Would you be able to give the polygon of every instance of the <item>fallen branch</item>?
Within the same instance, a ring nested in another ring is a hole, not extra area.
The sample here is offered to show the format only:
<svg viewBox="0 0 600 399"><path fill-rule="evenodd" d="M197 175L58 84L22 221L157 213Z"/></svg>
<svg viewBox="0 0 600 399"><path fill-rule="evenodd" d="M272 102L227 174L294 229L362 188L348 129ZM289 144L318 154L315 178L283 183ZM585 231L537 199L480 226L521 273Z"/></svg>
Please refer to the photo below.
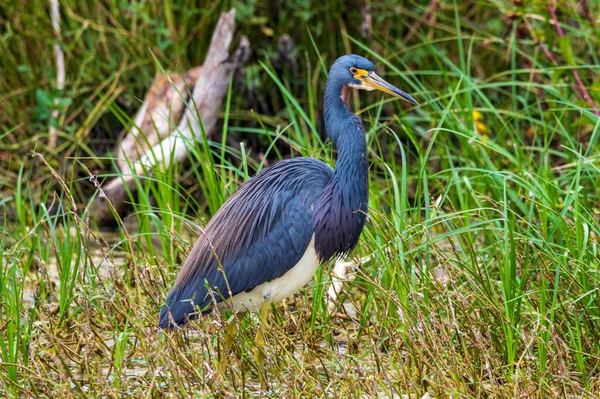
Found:
<svg viewBox="0 0 600 399"><path fill-rule="evenodd" d="M134 118L132 127L116 147L115 152L117 156L117 165L122 174L131 174L130 164L140 158L150 148L154 146L172 132L173 128L181 119L186 103L189 99L189 89L194 87L202 68L202 66L193 68L183 75L176 73L158 73L155 77L153 82L144 99L142 106Z"/></svg>
<svg viewBox="0 0 600 399"><path fill-rule="evenodd" d="M123 174L102 187L106 198L97 197L90 211L99 225L113 225L115 221L110 209L104 202L110 200L119 214L123 214L127 206L128 193L136 190L136 177L157 166L167 169L172 162L180 162L187 157L187 144L201 135L201 125L208 138L212 136L223 98L227 90L231 76L235 69L247 60L249 45L247 39L242 41L235 54L229 59L229 49L234 35L235 9L226 13L222 14L215 29L208 52L201 69L196 69L197 77L193 83L192 97L183 115L174 129L176 112L182 113L178 101L183 101L180 88L184 88L189 79L195 75L195 70L189 71L187 75L176 82L171 78L167 89L171 100L163 100L164 108L147 106L139 111L135 120L143 125L132 128L122 144L117 147L117 154L125 158L117 162ZM144 134L152 127L158 131L150 142L144 139ZM139 142L146 142L143 146L139 146ZM169 114L169 110L176 111Z"/></svg>

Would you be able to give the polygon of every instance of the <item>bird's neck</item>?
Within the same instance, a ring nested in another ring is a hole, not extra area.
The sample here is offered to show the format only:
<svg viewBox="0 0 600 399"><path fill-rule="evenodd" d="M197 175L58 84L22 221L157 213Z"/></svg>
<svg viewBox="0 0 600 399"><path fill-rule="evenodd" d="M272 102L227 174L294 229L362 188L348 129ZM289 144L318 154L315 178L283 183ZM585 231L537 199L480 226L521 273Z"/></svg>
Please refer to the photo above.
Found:
<svg viewBox="0 0 600 399"><path fill-rule="evenodd" d="M368 200L368 169L366 140L364 127L361 121L351 110L349 106L350 87L338 87L328 85L325 95L326 108L324 112L326 130L337 148L338 154L334 178L331 183L336 185L346 205L366 211L366 207Z"/></svg>
<svg viewBox="0 0 600 399"><path fill-rule="evenodd" d="M328 82L325 97L325 124L328 134L334 143L338 151L337 163L333 178L325 188L320 203L316 208L315 219L315 248L320 259L325 260L350 251L356 246L366 220L368 197L368 166L366 154L366 141L364 128L359 118L353 114L348 105L349 90L333 86Z"/></svg>

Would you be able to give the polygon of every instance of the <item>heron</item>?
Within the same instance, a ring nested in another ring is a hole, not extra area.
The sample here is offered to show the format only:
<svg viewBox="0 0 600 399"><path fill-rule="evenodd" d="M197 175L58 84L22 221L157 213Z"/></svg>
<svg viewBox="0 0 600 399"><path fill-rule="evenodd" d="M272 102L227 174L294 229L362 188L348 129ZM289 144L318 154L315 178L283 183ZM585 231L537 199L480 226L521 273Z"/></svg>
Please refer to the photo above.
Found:
<svg viewBox="0 0 600 399"><path fill-rule="evenodd" d="M320 160L308 157L297 157L277 162L265 168L245 183L230 197L210 220L186 259L160 313L159 326L164 329L178 329L197 317L214 309L230 309L236 312L258 310L266 303L277 302L296 293L310 281L320 264L349 253L357 244L366 221L369 193L366 133L362 122L352 111L349 105L351 89L378 90L418 105L414 98L385 81L374 72L374 63L361 56L351 54L339 57L331 66L324 95L324 119L326 132L338 152L335 170Z"/></svg>

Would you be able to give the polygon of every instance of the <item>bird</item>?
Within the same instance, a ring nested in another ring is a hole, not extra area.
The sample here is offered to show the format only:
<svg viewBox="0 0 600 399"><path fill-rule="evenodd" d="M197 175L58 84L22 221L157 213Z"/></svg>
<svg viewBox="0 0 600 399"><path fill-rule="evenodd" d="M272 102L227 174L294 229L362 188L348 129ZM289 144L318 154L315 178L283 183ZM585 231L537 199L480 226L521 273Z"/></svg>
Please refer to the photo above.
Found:
<svg viewBox="0 0 600 399"><path fill-rule="evenodd" d="M366 133L362 121L352 111L348 102L352 89L378 90L417 105L417 101L405 92L388 83L374 72L374 63L361 56L350 54L339 57L330 67L324 95L324 123L327 135L337 150L336 169L321 161L310 157L295 157L273 163L248 180L225 202L208 223L183 264L160 312L159 325L161 329L177 330L202 314L217 310L231 309L235 312L256 311L266 303L277 302L296 293L310 281L320 264L349 253L357 244L366 220L369 195Z"/></svg>

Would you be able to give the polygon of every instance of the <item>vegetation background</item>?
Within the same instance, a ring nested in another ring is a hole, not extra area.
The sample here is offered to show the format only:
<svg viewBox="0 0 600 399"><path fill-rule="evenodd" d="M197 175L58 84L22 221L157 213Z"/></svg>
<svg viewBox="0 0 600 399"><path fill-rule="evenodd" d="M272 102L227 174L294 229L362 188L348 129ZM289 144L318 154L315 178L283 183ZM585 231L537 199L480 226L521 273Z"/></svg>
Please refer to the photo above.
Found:
<svg viewBox="0 0 600 399"><path fill-rule="evenodd" d="M596 0L391 1L350 0L344 1L178 1L60 0L61 38L51 28L48 1L7 1L0 7L0 390L7 397L243 397L256 396L277 397L600 397L600 263L598 255L600 207L600 111L600 2ZM258 316L210 315L179 334L161 334L156 325L158 312L176 272L203 224L243 181L270 162L290 156L313 156L334 164L335 152L322 130L322 97L328 65L345 52L363 55L374 61L380 74L422 103L413 109L376 93L356 95L352 104L367 126L371 177L370 219L354 256L359 264L331 313L325 299L332 265L325 265L301 294L272 309L265 324ZM118 175L110 153L156 74L164 70L184 70L202 63L218 15L235 7L238 33L248 36L255 55L232 81L215 142L196 141L187 162L138 180L133 211L113 235L97 232L86 216L96 191L90 173L101 181ZM57 42L65 52L66 85L57 90L53 45ZM59 133L56 148L48 146L51 128ZM227 332L233 325L239 329L232 343Z"/></svg>

